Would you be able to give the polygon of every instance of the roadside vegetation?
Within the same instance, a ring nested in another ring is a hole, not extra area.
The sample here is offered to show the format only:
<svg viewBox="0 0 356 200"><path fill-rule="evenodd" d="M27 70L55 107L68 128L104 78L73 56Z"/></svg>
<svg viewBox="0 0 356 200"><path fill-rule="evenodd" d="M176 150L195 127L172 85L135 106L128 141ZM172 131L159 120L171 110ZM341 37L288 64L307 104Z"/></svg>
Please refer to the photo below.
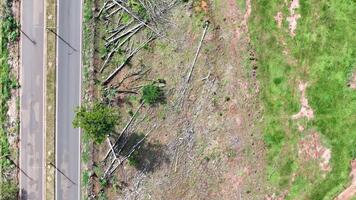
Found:
<svg viewBox="0 0 356 200"><path fill-rule="evenodd" d="M11 182L8 181L0 183L0 190L1 194L0 196L0 200L18 200L18 197L19 189L16 184L15 184Z"/></svg>
<svg viewBox="0 0 356 200"><path fill-rule="evenodd" d="M14 152L10 152L10 144L8 138L10 132L9 127L8 112L9 108L8 104L11 98L11 91L19 86L18 85L16 78L12 75L9 60L10 56L9 45L17 40L19 35L18 25L12 13L12 1L8 0L0 3L0 42L0 174L0 200L14 200L18 198L18 188L12 175L13 174L14 162L18 158L13 158Z"/></svg>
<svg viewBox="0 0 356 200"><path fill-rule="evenodd" d="M77 108L75 118L73 122L74 127L80 127L84 130L83 140L82 160L87 170L82 175L84 193L83 198L87 198L90 194L95 193L97 198L106 199L108 194L106 192L108 185L119 184L111 181L115 178L111 175L117 167L116 161L122 163L130 158L141 145L147 147L149 143L142 142L148 136L143 133L142 137L133 144L126 144L132 132L131 127L137 120L141 120L141 111L147 107L163 102L164 98L162 87L147 83L152 81L141 81L149 70L143 67L137 71L127 72L131 64L131 58L140 51L147 51L151 48L149 43L155 39L151 25L143 26L150 23L152 13L147 12L148 4L143 6L144 1L130 0L124 3L117 3L113 1L95 0L85 0L83 12L83 49L84 85L85 94L82 106ZM113 159L111 152L102 163L98 161L101 151L106 148L107 141L111 142L119 159ZM121 70L126 77L118 75ZM121 79L121 83L117 82L117 78ZM128 105L132 108L127 112ZM125 10L119 7L125 5ZM97 181L93 180L95 174ZM94 190L100 187L100 191ZM137 82L132 79L137 78ZM132 89L127 86L137 88ZM138 82L141 86L137 86Z"/></svg>
<svg viewBox="0 0 356 200"><path fill-rule="evenodd" d="M118 113L114 109L96 101L92 106L87 105L83 105L79 108L76 111L75 119L73 121L73 126L76 128L82 128L84 133L88 135L88 137L92 139L95 143L100 144L104 141L107 136L112 134L115 130L115 127L118 122L120 118Z"/></svg>
<svg viewBox="0 0 356 200"><path fill-rule="evenodd" d="M83 65L82 94L89 94L90 82L90 74L91 62L93 54L93 46L94 40L93 38L96 32L94 22L93 14L94 0L83 0L83 27L82 57ZM81 177L82 182L81 187L81 199L88 199L91 189L90 176L92 172L92 168L91 161L92 160L91 149L93 144L92 139L89 138L87 134L83 134L81 138L81 146L82 144L81 153L82 170ZM86 104L91 101L90 95L85 95L82 99L82 104Z"/></svg>
<svg viewBox="0 0 356 200"><path fill-rule="evenodd" d="M263 0L261 1L253 1L252 12L249 28L253 45L257 52L259 65L258 76L263 88L262 99L265 108L264 115L264 134L265 142L268 148L268 177L278 194L287 193L286 199L332 199L346 187L350 180L350 161L356 158L356 120L356 92L347 86L356 65L356 2L351 0L345 1L300 1L300 7L295 10L301 15L297 22L296 32L294 38L288 31L288 23L285 18L290 15L289 4L278 1ZM302 156L298 154L299 142L308 132L318 132L326 146L331 149L330 172L321 172L317 164L310 162L306 165L302 160ZM301 106L299 100L300 93L297 86L301 82L308 82L307 94L310 106L314 111L314 118L310 120L294 120L290 117L299 111ZM279 11L283 17L280 29L274 18ZM303 127L304 131L298 130L298 126Z"/></svg>
<svg viewBox="0 0 356 200"><path fill-rule="evenodd" d="M0 83L0 147L1 145L0 154L0 168L4 173L4 170L8 170L11 165L11 160L8 159L10 155L9 144L7 136L8 132L7 130L8 118L7 114L8 110L8 102L11 97L11 90L19 86L18 85L16 78L12 76L11 71L10 64L8 63L9 57L9 43L16 41L19 35L18 29L18 25L12 14L11 9L11 1L6 1L1 4L0 33Z"/></svg>

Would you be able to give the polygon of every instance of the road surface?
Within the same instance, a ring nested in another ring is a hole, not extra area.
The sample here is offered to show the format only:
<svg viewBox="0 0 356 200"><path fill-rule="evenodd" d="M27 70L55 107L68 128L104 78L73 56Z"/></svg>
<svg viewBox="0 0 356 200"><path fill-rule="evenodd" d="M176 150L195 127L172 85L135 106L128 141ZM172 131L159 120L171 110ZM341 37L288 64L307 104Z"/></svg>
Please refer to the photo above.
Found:
<svg viewBox="0 0 356 200"><path fill-rule="evenodd" d="M43 63L44 19L44 0L26 0L22 1L21 12L21 29L25 34L21 33L21 61L22 65L20 75L20 105L21 109L20 116L20 168L22 171L19 178L20 182L21 195L22 199L35 200L44 199L44 165L44 128L43 124L44 102L44 95Z"/></svg>
<svg viewBox="0 0 356 200"><path fill-rule="evenodd" d="M81 82L81 22L82 4L81 0L57 0L57 35L58 33L57 42L57 104L56 111L57 115L56 132L56 165L58 169L56 173L56 200L80 200L80 133L79 129L73 129L72 122L74 115L74 109L80 104ZM60 171L64 173L63 175Z"/></svg>

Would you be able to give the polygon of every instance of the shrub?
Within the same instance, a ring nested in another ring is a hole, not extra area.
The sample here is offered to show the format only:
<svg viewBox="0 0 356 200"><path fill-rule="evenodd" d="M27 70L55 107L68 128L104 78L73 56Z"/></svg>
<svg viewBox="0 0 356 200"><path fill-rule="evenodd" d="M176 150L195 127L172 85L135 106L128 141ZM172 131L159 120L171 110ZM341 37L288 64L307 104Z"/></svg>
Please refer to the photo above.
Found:
<svg viewBox="0 0 356 200"><path fill-rule="evenodd" d="M152 84L150 84L143 87L142 97L142 100L147 103L151 105L159 103L163 103L164 101L164 94L160 87L156 86Z"/></svg>

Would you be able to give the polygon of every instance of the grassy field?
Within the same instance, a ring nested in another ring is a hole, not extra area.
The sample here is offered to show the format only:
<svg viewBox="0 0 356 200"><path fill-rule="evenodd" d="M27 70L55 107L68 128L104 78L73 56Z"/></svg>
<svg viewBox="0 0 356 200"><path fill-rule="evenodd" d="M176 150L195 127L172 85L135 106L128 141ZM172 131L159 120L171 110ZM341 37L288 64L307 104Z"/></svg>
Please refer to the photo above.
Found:
<svg viewBox="0 0 356 200"><path fill-rule="evenodd" d="M285 16L289 16L288 6L283 1L269 0L253 1L252 10L252 16L249 27L253 44L256 49L259 61L259 76L263 90L262 98L265 106L264 128L265 140L269 150L268 157L269 165L268 176L278 192L288 191L287 199L333 199L344 187L349 181L350 160L356 158L356 100L356 92L349 88L347 84L356 65L356 2L351 0L339 1L313 0L309 1L301 0L300 7L296 10L302 17L298 20L296 36L292 38L288 32L288 24L285 19L279 29L273 17L280 11ZM331 164L332 170L323 178L321 174L317 175L311 175L316 169L310 165L310 169L302 169L298 156L298 141L304 136L297 129L297 123L302 124L308 130L314 130L321 134L324 141L332 150ZM300 81L308 82L307 96L311 107L314 111L315 118L309 121L305 120L292 120L291 116L300 110L298 85ZM293 174L297 174L295 180L291 181Z"/></svg>

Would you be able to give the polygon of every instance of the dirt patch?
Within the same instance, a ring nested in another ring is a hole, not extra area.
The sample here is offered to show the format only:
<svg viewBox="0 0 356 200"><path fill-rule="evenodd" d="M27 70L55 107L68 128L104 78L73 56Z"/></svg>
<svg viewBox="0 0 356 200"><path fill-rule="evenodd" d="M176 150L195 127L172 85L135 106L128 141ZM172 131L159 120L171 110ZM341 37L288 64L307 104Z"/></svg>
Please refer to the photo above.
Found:
<svg viewBox="0 0 356 200"><path fill-rule="evenodd" d="M274 192L272 195L268 195L265 199L266 200L284 200L285 196L284 198L285 194L284 194L277 196Z"/></svg>
<svg viewBox="0 0 356 200"><path fill-rule="evenodd" d="M17 156L15 152L19 151L18 150L18 140L19 134L18 136L19 131L18 127L19 117L19 91L16 87L15 89L11 89L11 97L9 101L7 102L8 106L7 117L8 117L7 121L8 139L9 142L11 147L11 150L16 156L15 160L17 160ZM9 63L11 67L11 76L16 77L16 81L18 80L19 72L19 62L18 58L19 58L18 50L19 46L18 47L18 42L14 42L14 43L9 44L9 53L10 51L9 59Z"/></svg>
<svg viewBox="0 0 356 200"><path fill-rule="evenodd" d="M302 125L298 124L298 129L301 133L302 132L305 130L305 127Z"/></svg>
<svg viewBox="0 0 356 200"><path fill-rule="evenodd" d="M297 21L301 16L300 14L296 13L296 9L299 8L299 0L293 0L290 5L289 9L290 15L286 20L287 20L289 24L289 28L290 34L293 38L296 34L295 32L297 28Z"/></svg>
<svg viewBox="0 0 356 200"><path fill-rule="evenodd" d="M351 79L348 85L349 85L350 88L355 90L356 88L356 71L354 71L352 75Z"/></svg>
<svg viewBox="0 0 356 200"><path fill-rule="evenodd" d="M309 106L307 97L306 96L306 89L308 85L307 83L300 82L299 85L299 90L301 93L300 101L301 105L301 110L296 114L291 117L294 119L299 119L305 117L309 120L313 118L314 118L314 113L311 107Z"/></svg>
<svg viewBox="0 0 356 200"><path fill-rule="evenodd" d="M241 21L241 26L245 28L244 32L245 31L248 31L248 20L251 14L251 0L246 0L246 8L245 13L243 19L242 23Z"/></svg>
<svg viewBox="0 0 356 200"><path fill-rule="evenodd" d="M201 0L197 3L196 4L194 8L196 13L204 12L205 14L208 13L209 9L209 5L207 0Z"/></svg>
<svg viewBox="0 0 356 200"><path fill-rule="evenodd" d="M225 17L224 19L229 19L229 23L234 27L235 27L233 38L231 40L232 53L236 53L236 49L234 49L238 46L238 42L243 34L246 35L248 31L248 20L251 14L251 2L250 0L246 0L246 8L243 13L238 7L235 0L229 0L228 3L227 11L228 12L224 13ZM240 21L242 22L238 24L239 20ZM242 14L244 16L241 18ZM249 40L247 36L248 42Z"/></svg>
<svg viewBox="0 0 356 200"><path fill-rule="evenodd" d="M281 28L283 19L283 13L281 12L277 12L277 13L274 17L275 20L277 24L278 28Z"/></svg>
<svg viewBox="0 0 356 200"><path fill-rule="evenodd" d="M331 171L331 167L329 163L331 158L331 150L322 145L321 139L319 134L315 132L311 134L306 136L306 137L299 141L298 148L299 146L299 152L298 152L301 157L307 161L310 160L318 160L319 162L320 169L325 172L327 172Z"/></svg>
<svg viewBox="0 0 356 200"><path fill-rule="evenodd" d="M236 171L232 170L225 174L224 177L226 184L222 185L222 189L221 187L222 193L222 199L237 199L241 197L241 193L240 189L242 185L243 184L244 184L246 178L251 172L249 168L246 167L242 169L236 169ZM231 194L231 191L238 191L234 194ZM238 166L237 162L236 164L235 162L234 165Z"/></svg>
<svg viewBox="0 0 356 200"><path fill-rule="evenodd" d="M356 196L356 160L352 160L351 163L351 170L350 177L352 177L351 185L347 188L334 199L335 200L350 200L354 197Z"/></svg>

